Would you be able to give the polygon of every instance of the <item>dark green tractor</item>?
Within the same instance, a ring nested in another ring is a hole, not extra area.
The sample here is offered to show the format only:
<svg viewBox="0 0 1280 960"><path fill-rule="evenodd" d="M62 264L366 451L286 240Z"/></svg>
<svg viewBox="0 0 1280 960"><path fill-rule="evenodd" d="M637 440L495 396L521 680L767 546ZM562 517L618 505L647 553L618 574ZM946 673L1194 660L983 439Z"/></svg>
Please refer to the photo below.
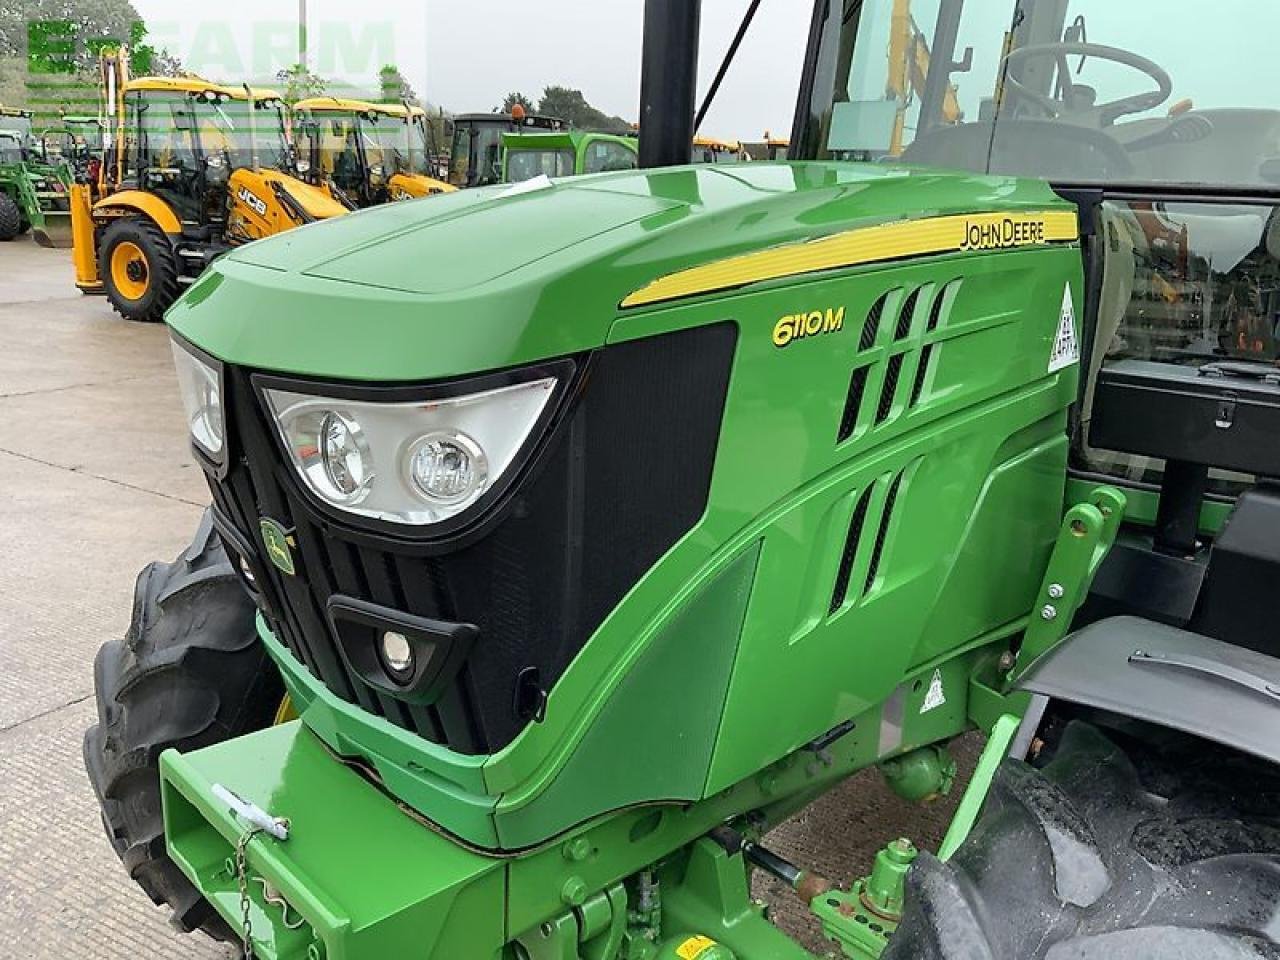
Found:
<svg viewBox="0 0 1280 960"><path fill-rule="evenodd" d="M749 894L753 871L792 887L834 954L865 960L1243 960L1280 956L1280 447L1280 222L1275 181L1275 5L1228 0L1190 22L1159 2L815 0L788 162L690 166L699 10L696 0L647 0L639 171L464 191L308 227L222 256L167 314L192 443L214 503L195 543L178 561L143 574L131 633L96 661L100 722L86 737L86 757L115 847L136 879L187 928L200 927L270 960L814 960ZM987 743L940 846L872 829L879 855L826 879L770 850L768 832L857 771L875 767L902 797L928 802L957 780L948 744L976 731Z"/></svg>

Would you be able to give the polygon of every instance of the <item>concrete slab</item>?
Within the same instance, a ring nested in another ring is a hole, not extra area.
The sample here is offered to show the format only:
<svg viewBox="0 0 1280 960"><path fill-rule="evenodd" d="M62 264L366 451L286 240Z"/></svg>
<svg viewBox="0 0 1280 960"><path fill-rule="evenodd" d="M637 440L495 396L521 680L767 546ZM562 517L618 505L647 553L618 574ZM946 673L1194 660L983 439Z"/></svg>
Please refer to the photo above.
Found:
<svg viewBox="0 0 1280 960"><path fill-rule="evenodd" d="M128 624L133 585L137 570L154 558L172 559L188 543L203 507L0 452L0 532L0 657L0 730L92 693L92 659L101 643L122 635ZM0 399L0 418L7 403Z"/></svg>
<svg viewBox="0 0 1280 960"><path fill-rule="evenodd" d="M229 960L239 953L202 937L181 935L169 927L165 916L127 877L103 836L95 798L81 769L80 746L83 729L93 721L93 706L88 701L55 711L0 735L0 859L0 955L38 960L65 960L69 957L164 960Z"/></svg>

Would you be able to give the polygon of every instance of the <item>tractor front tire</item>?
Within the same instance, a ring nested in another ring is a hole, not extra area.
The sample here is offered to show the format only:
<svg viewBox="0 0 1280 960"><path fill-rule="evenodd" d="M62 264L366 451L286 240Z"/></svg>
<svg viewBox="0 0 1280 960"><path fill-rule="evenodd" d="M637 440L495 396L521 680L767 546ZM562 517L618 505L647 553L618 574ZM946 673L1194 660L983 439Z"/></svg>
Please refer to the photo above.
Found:
<svg viewBox="0 0 1280 960"><path fill-rule="evenodd" d="M180 294L178 259L171 242L155 223L144 218L130 217L113 222L104 232L100 243L98 269L111 305L124 319L141 322L159 322Z"/></svg>
<svg viewBox="0 0 1280 960"><path fill-rule="evenodd" d="M979 823L947 864L923 854L908 875L905 917L884 955L884 960L1263 960L1280 958L1280 928L1274 922L1280 903L1280 776L1274 767L1219 746L1171 732L1108 722L1107 728L1075 719L1063 729L1050 761L1041 768L1009 759L1001 766Z"/></svg>
<svg viewBox="0 0 1280 960"><path fill-rule="evenodd" d="M20 209L13 197L6 193L0 191L0 242L11 241L21 233L23 222Z"/></svg>
<svg viewBox="0 0 1280 960"><path fill-rule="evenodd" d="M83 748L85 765L98 798L109 841L131 876L158 906L169 905L175 926L184 931L201 930L217 939L231 939L231 930L167 855L163 829L158 760L168 747L188 752L269 726L283 699L282 682L255 631L255 607L239 583L207 511L192 543L173 563L152 563L137 578L131 624L123 642L107 642L100 650L93 666L99 723L86 732Z"/></svg>

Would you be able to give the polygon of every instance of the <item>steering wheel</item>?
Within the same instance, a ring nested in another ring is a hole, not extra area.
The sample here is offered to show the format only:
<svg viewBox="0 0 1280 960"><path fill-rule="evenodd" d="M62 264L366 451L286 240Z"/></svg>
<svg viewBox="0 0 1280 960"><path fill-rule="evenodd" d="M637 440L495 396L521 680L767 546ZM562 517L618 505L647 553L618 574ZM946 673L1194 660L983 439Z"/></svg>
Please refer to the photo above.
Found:
<svg viewBox="0 0 1280 960"><path fill-rule="evenodd" d="M1127 50L1094 43L1072 42L1058 42L1027 46L1010 52L1005 59L1005 86L1007 91L1044 109L1053 117L1101 127L1112 125L1119 117L1152 109L1166 102L1172 94L1172 81L1168 73L1153 61ZM1090 102L1079 108L1071 102L1076 85L1070 83L1069 56L1093 57L1118 63L1142 72L1156 82L1157 90L1125 97L1100 105ZM1027 87L1016 78L1011 68L1034 58L1053 55L1058 60L1059 74L1067 82L1066 100L1060 100Z"/></svg>

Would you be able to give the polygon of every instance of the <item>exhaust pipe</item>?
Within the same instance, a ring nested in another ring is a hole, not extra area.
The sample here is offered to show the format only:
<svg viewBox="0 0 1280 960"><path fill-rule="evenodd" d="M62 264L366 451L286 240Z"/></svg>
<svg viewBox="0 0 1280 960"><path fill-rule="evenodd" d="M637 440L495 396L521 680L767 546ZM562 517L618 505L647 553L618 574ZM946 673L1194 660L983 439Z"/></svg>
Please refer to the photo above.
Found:
<svg viewBox="0 0 1280 960"><path fill-rule="evenodd" d="M694 127L701 7L701 0L645 0L641 87L639 151L639 167L648 168L688 164L690 160Z"/></svg>

